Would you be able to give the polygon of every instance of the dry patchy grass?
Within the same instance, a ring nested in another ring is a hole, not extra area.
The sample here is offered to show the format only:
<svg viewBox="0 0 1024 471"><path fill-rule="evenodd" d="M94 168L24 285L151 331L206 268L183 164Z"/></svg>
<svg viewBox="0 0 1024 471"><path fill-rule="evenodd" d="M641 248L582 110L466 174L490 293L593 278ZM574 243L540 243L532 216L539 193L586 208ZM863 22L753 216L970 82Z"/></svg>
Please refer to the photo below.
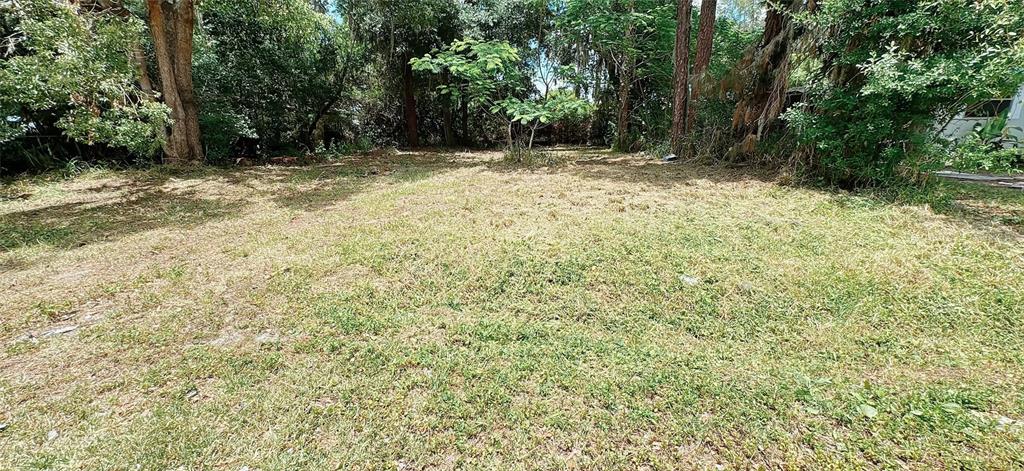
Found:
<svg viewBox="0 0 1024 471"><path fill-rule="evenodd" d="M494 153L376 155L311 167L96 172L69 180L27 179L4 187L0 218L0 468L283 469L623 468L804 467L1021 467L1024 442L1024 247L1019 218L1024 205L1021 193L955 185L943 189L958 199L940 215L925 206L889 204L870 197L783 186L757 173L655 163L636 157L585 151L566 155L567 163L549 168L509 167Z"/></svg>

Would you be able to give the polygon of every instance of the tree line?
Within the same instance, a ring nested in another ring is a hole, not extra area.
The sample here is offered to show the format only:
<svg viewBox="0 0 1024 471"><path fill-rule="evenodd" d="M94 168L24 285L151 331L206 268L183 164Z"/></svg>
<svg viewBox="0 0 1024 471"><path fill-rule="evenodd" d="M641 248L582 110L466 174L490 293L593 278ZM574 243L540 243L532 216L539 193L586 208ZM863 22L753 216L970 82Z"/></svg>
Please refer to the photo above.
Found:
<svg viewBox="0 0 1024 471"><path fill-rule="evenodd" d="M1024 81L1024 5L1021 0L784 0L780 2L655 0L0 0L0 171L11 172L59 165L70 160L222 164L294 153L330 155L387 146L500 146L517 155L532 152L538 143L577 143L722 163L747 162L790 168L831 182L858 185L907 180L938 164L954 145L937 138L936 128L948 117L992 97L1007 95Z"/></svg>

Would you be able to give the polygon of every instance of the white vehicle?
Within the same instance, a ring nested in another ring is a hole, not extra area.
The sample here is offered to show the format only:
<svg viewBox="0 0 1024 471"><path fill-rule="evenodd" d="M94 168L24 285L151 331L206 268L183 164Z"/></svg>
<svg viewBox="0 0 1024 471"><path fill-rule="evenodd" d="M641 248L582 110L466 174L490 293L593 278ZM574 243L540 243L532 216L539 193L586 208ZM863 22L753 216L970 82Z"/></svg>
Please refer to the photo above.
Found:
<svg viewBox="0 0 1024 471"><path fill-rule="evenodd" d="M1007 122L1004 131L1004 146L1024 147L1024 85L1022 85L1013 97L991 99L957 115L941 130L941 136L952 141L957 141L969 135L975 130L988 124L998 117L1006 116Z"/></svg>

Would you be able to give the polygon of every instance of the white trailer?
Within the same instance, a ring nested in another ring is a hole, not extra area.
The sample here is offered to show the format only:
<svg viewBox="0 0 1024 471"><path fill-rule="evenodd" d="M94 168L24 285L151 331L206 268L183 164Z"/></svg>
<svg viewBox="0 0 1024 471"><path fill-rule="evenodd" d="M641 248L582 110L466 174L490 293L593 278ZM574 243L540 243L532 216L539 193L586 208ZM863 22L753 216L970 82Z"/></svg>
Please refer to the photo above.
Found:
<svg viewBox="0 0 1024 471"><path fill-rule="evenodd" d="M1006 134L1012 138L1006 141L1005 145L1020 147L1024 146L1024 85L1022 85L1014 96L992 99L973 107L969 111L962 112L952 119L941 131L941 136L952 141L957 141L971 134L974 130L987 124L996 118L1004 115L1007 117Z"/></svg>

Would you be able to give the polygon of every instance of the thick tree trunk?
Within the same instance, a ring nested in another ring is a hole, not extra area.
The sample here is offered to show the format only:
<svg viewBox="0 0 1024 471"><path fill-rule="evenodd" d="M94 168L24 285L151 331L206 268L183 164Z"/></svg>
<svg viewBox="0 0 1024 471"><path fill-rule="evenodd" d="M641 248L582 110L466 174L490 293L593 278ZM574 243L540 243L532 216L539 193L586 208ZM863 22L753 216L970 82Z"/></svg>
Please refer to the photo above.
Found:
<svg viewBox="0 0 1024 471"><path fill-rule="evenodd" d="M195 14L193 0L179 0L175 4L160 0L147 0L148 20L156 54L163 100L171 110L172 126L164 147L165 163L190 165L201 163L204 159L198 122L198 110L192 82L192 49Z"/></svg>
<svg viewBox="0 0 1024 471"><path fill-rule="evenodd" d="M792 44L801 36L802 30L795 28L792 19L793 14L806 10L813 12L816 6L815 2L806 3L802 0L790 0L788 4L783 4L769 7L766 15L764 32L762 39L755 49L741 62L740 67L750 70L750 78L739 82L745 84L739 92L740 96L733 119L733 127L737 140L730 154L748 154L754 151L757 143L783 110L788 83L791 48Z"/></svg>
<svg viewBox="0 0 1024 471"><path fill-rule="evenodd" d="M677 23L674 58L674 88L673 119L671 133L671 142L672 152L678 155L682 155L683 143L687 126L687 108L689 100L689 53L692 0L679 0L677 6Z"/></svg>
<svg viewBox="0 0 1024 471"><path fill-rule="evenodd" d="M703 90L707 85L706 73L712 56L714 29L716 18L717 0L703 0L701 6L698 31L696 56L692 71L691 92L689 106L688 128L692 129L697 114L698 102Z"/></svg>
<svg viewBox="0 0 1024 471"><path fill-rule="evenodd" d="M419 147L418 132L418 120L416 106L415 88L413 71L410 62L412 58L411 53L407 53L403 56L402 63L402 79L403 109L405 123L407 144L411 147Z"/></svg>

